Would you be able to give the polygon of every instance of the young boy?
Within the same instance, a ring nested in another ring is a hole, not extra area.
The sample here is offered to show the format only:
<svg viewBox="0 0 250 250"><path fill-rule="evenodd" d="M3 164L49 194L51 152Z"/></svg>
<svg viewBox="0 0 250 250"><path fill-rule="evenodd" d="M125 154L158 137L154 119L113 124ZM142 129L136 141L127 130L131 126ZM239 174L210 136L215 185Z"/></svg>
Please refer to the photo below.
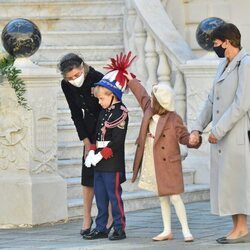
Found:
<svg viewBox="0 0 250 250"><path fill-rule="evenodd" d="M128 112L121 100L123 92L126 88L126 79L123 74L131 63L133 58L129 64L129 58L131 54L127 56L121 54L116 60L112 58L112 64L107 68L112 70L106 74L96 85L95 92L95 96L99 99L99 103L103 109L100 113L97 124L96 139L96 143L92 148L87 157L85 163L86 167L94 166L94 191L98 210L98 214L96 218L96 228L91 231L90 234L84 236L85 239L91 239L108 238L108 231L106 227L108 218L108 205L110 200L112 208L112 213L114 220L114 230L113 235L109 236L109 240L120 240L126 238L125 229L125 218L122 197L122 189L121 184L126 180L125 173L125 165L124 146L128 123Z"/></svg>

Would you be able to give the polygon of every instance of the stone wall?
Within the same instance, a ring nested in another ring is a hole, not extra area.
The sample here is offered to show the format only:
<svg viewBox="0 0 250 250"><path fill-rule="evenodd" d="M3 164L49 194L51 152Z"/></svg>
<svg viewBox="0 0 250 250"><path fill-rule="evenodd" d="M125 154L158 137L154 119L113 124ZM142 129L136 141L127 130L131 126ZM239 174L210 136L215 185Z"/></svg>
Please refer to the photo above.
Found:
<svg viewBox="0 0 250 250"><path fill-rule="evenodd" d="M238 27L241 32L242 36L242 45L250 52L250 33L249 35L250 25L249 13L250 7L250 0L237 0L239 1L231 0L169 0L167 1L163 1L163 5L165 2L165 8L169 16L176 27L190 46L194 52L198 55L204 55L206 52L200 48L196 40L195 35L197 27L200 22L206 18L211 17L218 17L228 22L234 23Z"/></svg>

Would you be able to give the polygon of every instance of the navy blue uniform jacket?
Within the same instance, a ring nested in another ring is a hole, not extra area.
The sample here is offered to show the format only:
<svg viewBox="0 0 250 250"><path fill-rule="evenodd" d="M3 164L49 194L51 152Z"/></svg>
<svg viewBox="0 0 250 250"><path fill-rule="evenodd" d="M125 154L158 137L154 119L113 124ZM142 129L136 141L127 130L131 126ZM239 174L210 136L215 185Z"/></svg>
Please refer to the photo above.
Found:
<svg viewBox="0 0 250 250"><path fill-rule="evenodd" d="M103 109L100 113L96 129L96 140L99 141L103 140L106 141L110 141L106 147L102 148L96 149L96 153L101 151L104 158L96 165L95 170L98 171L108 171L115 172L119 171L125 173L125 139L127 131L128 123L128 114L125 105L120 102L113 105L107 109ZM105 135L103 135L103 127L105 124L106 121L110 124L118 124L111 128L105 128Z"/></svg>

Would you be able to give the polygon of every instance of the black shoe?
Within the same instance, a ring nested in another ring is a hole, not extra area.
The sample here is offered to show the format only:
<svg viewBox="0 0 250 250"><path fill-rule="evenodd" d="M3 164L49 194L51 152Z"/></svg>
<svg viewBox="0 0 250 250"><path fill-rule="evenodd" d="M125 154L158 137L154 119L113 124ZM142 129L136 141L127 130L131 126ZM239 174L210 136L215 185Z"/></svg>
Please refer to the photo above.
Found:
<svg viewBox="0 0 250 250"><path fill-rule="evenodd" d="M80 235L83 235L81 236L86 235L90 233L93 222L93 220L91 217L91 223L89 228L87 229L81 229L80 231Z"/></svg>
<svg viewBox="0 0 250 250"><path fill-rule="evenodd" d="M114 220L108 229L107 227L107 230L108 234L109 234L114 225Z"/></svg>
<svg viewBox="0 0 250 250"><path fill-rule="evenodd" d="M92 228L87 228L89 229L82 229L80 230L80 234L81 236L88 235L90 233L91 229Z"/></svg>
<svg viewBox="0 0 250 250"><path fill-rule="evenodd" d="M217 238L216 240L219 244L220 242L221 241L226 239L226 236L222 236L224 237Z"/></svg>
<svg viewBox="0 0 250 250"><path fill-rule="evenodd" d="M113 234L110 236L109 235L109 240L121 240L126 238L126 235L124 230L120 229L118 230L114 230Z"/></svg>
<svg viewBox="0 0 250 250"><path fill-rule="evenodd" d="M93 229L89 234L85 235L83 235L83 238L89 240L100 239L104 238L108 238L108 233L104 232L101 232L96 229Z"/></svg>
<svg viewBox="0 0 250 250"><path fill-rule="evenodd" d="M223 238L217 241L218 243L223 244L230 244L245 243L250 243L250 233L249 233L244 236L240 237L236 239L227 239L226 236L223 240Z"/></svg>

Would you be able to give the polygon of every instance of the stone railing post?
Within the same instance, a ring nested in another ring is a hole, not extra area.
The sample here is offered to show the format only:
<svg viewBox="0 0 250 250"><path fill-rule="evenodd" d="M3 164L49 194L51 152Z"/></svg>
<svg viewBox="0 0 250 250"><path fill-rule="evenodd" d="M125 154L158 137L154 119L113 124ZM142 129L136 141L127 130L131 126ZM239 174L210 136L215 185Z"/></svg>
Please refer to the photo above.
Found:
<svg viewBox="0 0 250 250"><path fill-rule="evenodd" d="M186 91L187 125L189 130L192 131L192 126L201 110L210 90L212 87L218 61L210 60L203 60L200 59L196 60L191 60L181 67L185 79L186 85ZM191 168L196 170L195 179L195 183L209 183L209 175L210 165L208 159L209 158L210 146L207 140L210 127L210 125L204 132L202 136L203 141L201 146L198 150L190 149L188 153L189 155L184 162L184 166L187 168Z"/></svg>
<svg viewBox="0 0 250 250"><path fill-rule="evenodd" d="M175 96L175 100L176 112L181 116L184 121L186 121L186 88L184 80L183 75L176 67L173 71L175 72L175 80L174 84Z"/></svg>
<svg viewBox="0 0 250 250"><path fill-rule="evenodd" d="M142 21L141 21L139 16L136 17L135 26L135 44L137 56L136 65L136 70L137 78L141 80L145 85L148 77L146 66L145 63L145 53L144 48L146 40L146 33L144 29Z"/></svg>
<svg viewBox="0 0 250 250"><path fill-rule="evenodd" d="M27 58L22 59L18 58L15 63L16 68L22 69L21 77L24 81L26 85L26 98L30 110L26 110L22 107L18 105L16 95L5 78L0 87L0 178L0 228L9 227L32 226L38 224L54 222L67 219L67 205L66 184L62 177L57 174L57 95L58 75L55 70L41 67L35 65Z"/></svg>
<svg viewBox="0 0 250 250"><path fill-rule="evenodd" d="M148 91L151 91L153 85L158 83L157 80L157 74L158 60L158 56L155 49L155 42L150 32L147 32L147 37L145 45L145 61L147 69L148 74L148 78L146 84Z"/></svg>
<svg viewBox="0 0 250 250"><path fill-rule="evenodd" d="M126 52L130 50L134 55L136 50L135 45L135 32L134 30L135 28L136 12L132 5L132 1L131 0L127 0L125 3L126 7L124 12L124 28L123 26L124 34L124 42L125 50ZM130 65L133 66L134 64Z"/></svg>
<svg viewBox="0 0 250 250"><path fill-rule="evenodd" d="M161 45L158 43L156 43L156 50L158 54L159 60L158 66L157 69L158 83L163 83L168 85L171 86L170 77L171 71L170 66L168 62L168 59L166 55L162 49Z"/></svg>

